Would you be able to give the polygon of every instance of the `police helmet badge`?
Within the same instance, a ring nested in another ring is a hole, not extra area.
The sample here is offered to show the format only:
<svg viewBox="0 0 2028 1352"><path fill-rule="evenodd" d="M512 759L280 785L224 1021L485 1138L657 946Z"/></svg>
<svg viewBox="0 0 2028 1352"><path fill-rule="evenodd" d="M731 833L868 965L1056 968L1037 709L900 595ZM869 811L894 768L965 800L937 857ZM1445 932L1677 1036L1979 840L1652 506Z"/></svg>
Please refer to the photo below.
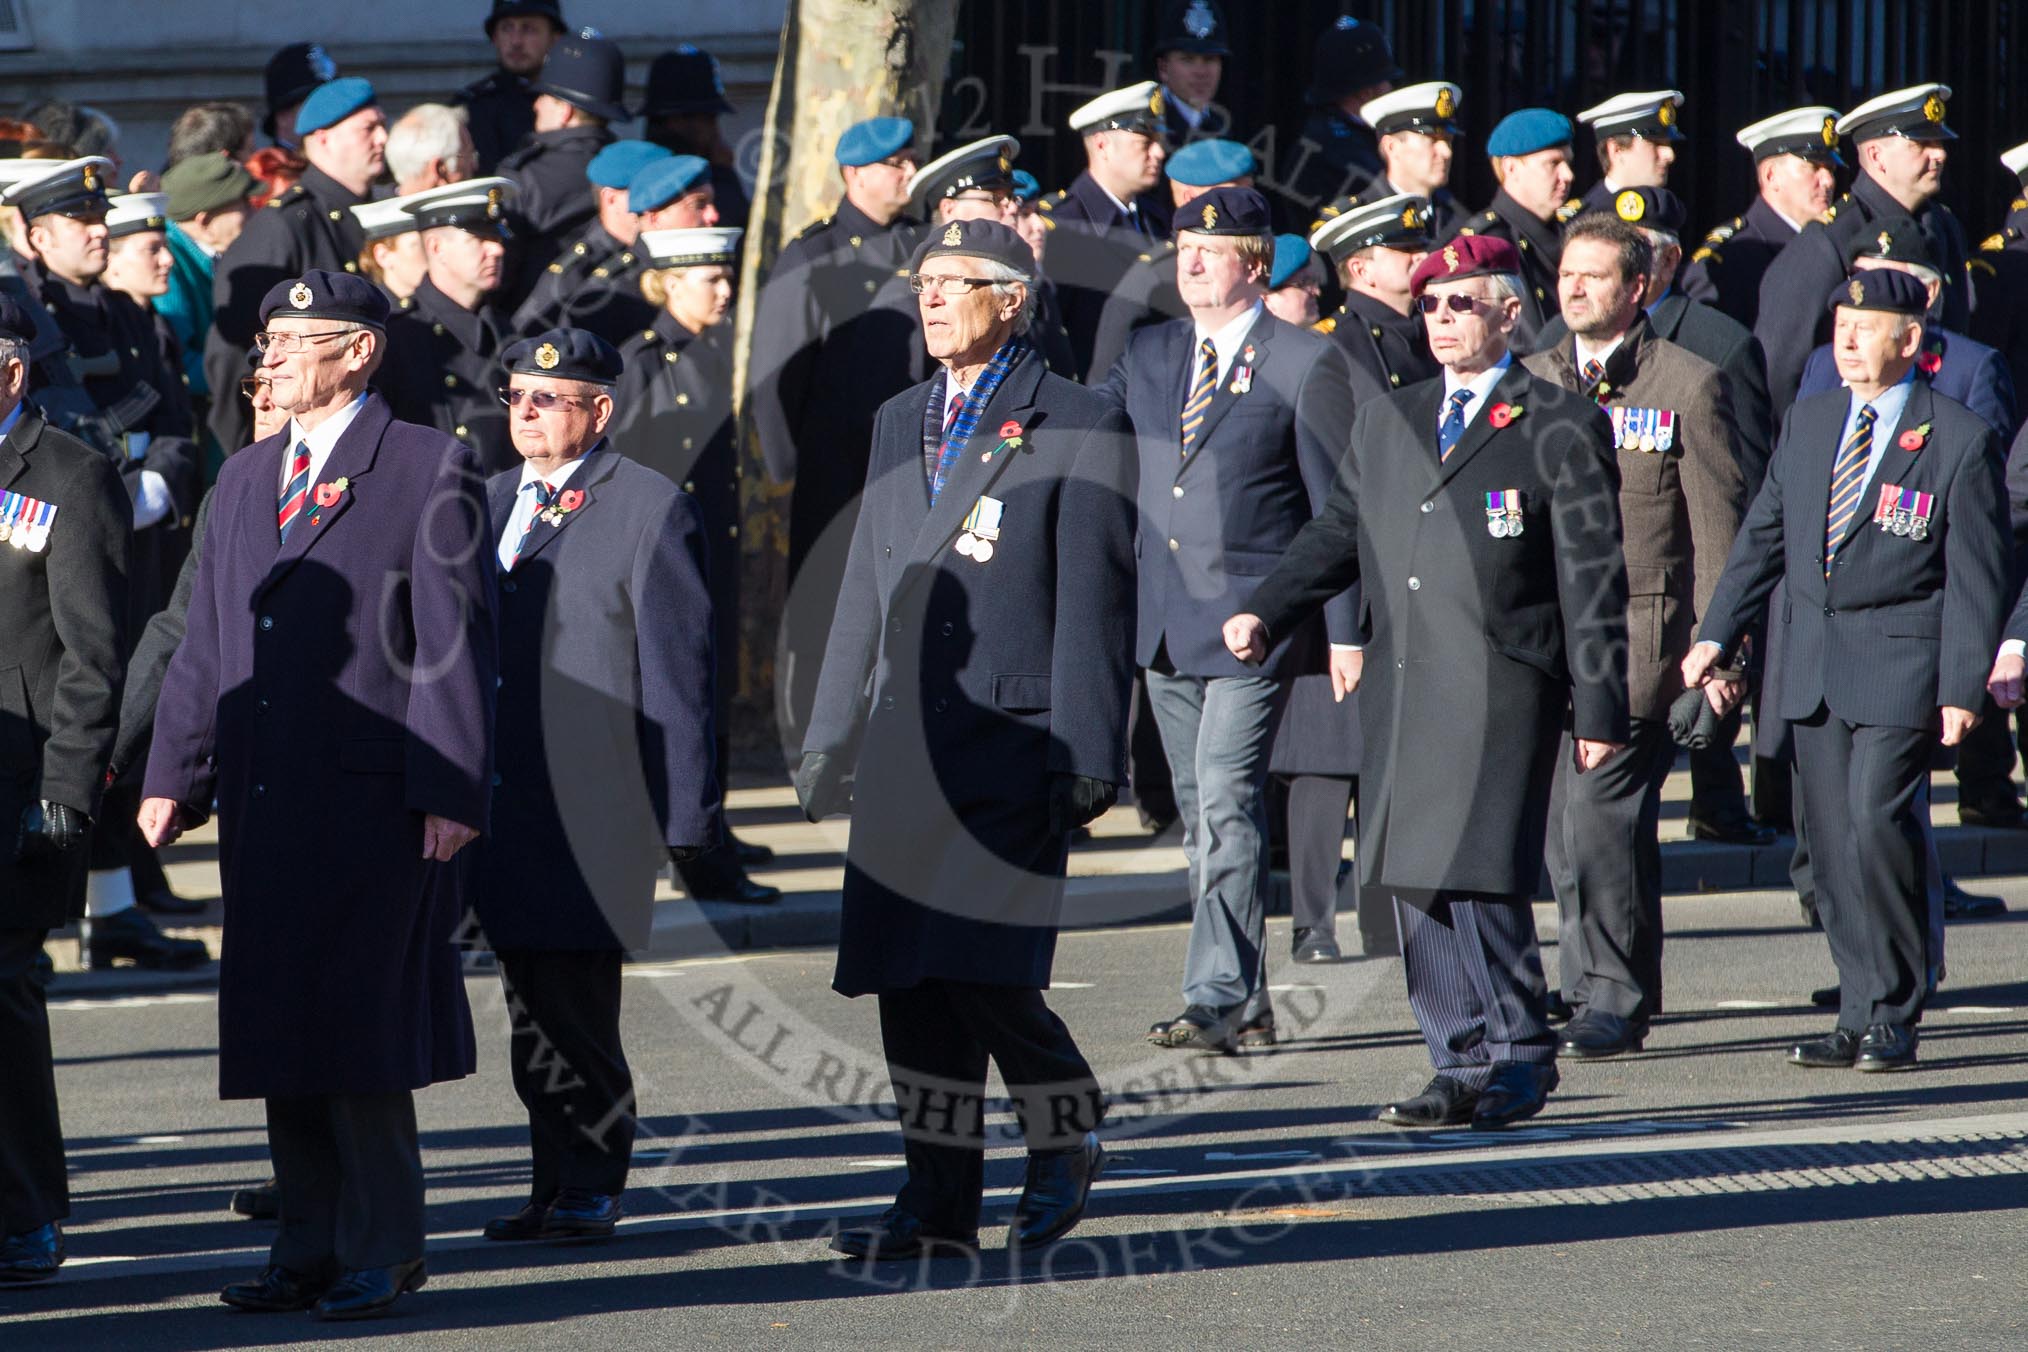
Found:
<svg viewBox="0 0 2028 1352"><path fill-rule="evenodd" d="M1182 21L1184 29L1194 38L1201 40L1208 38L1216 31L1217 21L1206 0L1193 0Z"/></svg>

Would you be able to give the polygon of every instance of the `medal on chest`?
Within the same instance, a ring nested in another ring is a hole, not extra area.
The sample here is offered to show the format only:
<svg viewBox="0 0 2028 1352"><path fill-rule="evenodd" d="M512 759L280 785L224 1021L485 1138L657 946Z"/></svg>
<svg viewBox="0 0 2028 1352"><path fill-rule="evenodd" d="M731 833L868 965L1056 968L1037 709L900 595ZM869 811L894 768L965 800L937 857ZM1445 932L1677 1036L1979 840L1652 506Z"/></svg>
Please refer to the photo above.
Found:
<svg viewBox="0 0 2028 1352"><path fill-rule="evenodd" d="M1516 538L1522 535L1524 526L1520 493L1518 489L1505 489L1485 493L1485 505L1488 533L1495 539Z"/></svg>
<svg viewBox="0 0 2028 1352"><path fill-rule="evenodd" d="M1005 503L988 496L982 496L968 513L955 548L957 553L983 565L995 555Z"/></svg>
<svg viewBox="0 0 2028 1352"><path fill-rule="evenodd" d="M1647 453L1668 452L1673 446L1676 416L1672 410L1626 406L1613 406L1609 410L1613 423L1616 444L1623 450Z"/></svg>
<svg viewBox="0 0 2028 1352"><path fill-rule="evenodd" d="M57 510L56 505L17 493L0 493L0 540L13 548L35 553L46 549Z"/></svg>
<svg viewBox="0 0 2028 1352"><path fill-rule="evenodd" d="M1935 495L1890 485L1882 485L1873 520L1883 532L1920 541L1928 537L1934 510Z"/></svg>

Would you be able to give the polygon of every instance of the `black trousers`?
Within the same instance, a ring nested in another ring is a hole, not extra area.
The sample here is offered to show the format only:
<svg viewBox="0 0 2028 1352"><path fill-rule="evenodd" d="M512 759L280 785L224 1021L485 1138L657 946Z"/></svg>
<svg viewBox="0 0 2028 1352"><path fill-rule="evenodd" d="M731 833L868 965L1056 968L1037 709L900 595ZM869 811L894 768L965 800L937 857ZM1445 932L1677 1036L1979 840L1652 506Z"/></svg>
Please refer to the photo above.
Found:
<svg viewBox="0 0 2028 1352"><path fill-rule="evenodd" d="M279 1228L271 1249L272 1264L309 1274L391 1266L424 1256L424 1182L412 1092L392 1092L298 1096L266 1099L269 1140L279 1199Z"/></svg>
<svg viewBox="0 0 2028 1352"><path fill-rule="evenodd" d="M1857 1032L1872 1024L1911 1025L1919 1020L1928 988L1930 933L1928 848L1917 816L1936 738L1931 730L1852 725L1820 708L1813 717L1795 724L1797 761L1811 840L1817 908L1841 979L1840 1027Z"/></svg>
<svg viewBox="0 0 2028 1352"><path fill-rule="evenodd" d="M1397 890L1393 901L1401 932L1409 1001L1437 1070L1477 1090L1486 1087L1496 1064L1510 1062L1554 1063L1557 1045L1547 1022L1546 989L1531 905L1527 897L1447 891L1410 893Z"/></svg>
<svg viewBox="0 0 2028 1352"><path fill-rule="evenodd" d="M1571 739L1564 736L1551 793L1545 859L1560 913L1560 988L1568 1001L1632 1020L1645 1020L1662 1011L1662 934L1659 811L1663 784L1674 763L1676 747L1666 722L1633 718L1628 747L1583 776L1573 769Z"/></svg>
<svg viewBox="0 0 2028 1352"><path fill-rule="evenodd" d="M1735 754L1735 744L1742 726L1744 703L1719 721L1713 743L1702 749L1688 751L1691 786L1689 809L1692 816L1707 821L1742 820L1749 814L1744 778Z"/></svg>
<svg viewBox="0 0 2028 1352"><path fill-rule="evenodd" d="M2016 762L2016 746L2010 731L2011 714L1987 699L1981 723L1967 734L1957 749L1955 772L1960 791L1960 803L1976 807L2005 809L2010 805L2019 806L2019 796L2012 776ZM2024 745L2028 745L2028 720L2022 720L2021 734Z"/></svg>
<svg viewBox="0 0 2028 1352"><path fill-rule="evenodd" d="M33 974L48 931L37 928L0 928L0 1237L23 1233L69 1216L66 1166L44 992Z"/></svg>
<svg viewBox="0 0 2028 1352"><path fill-rule="evenodd" d="M976 1232L983 1188L985 1093L988 1057L999 1068L1030 1151L1072 1148L1103 1119L1106 1103L1094 1074L1062 1021L1048 1008L1039 989L935 980L877 996L882 1037L903 1134L908 1176L897 1203L939 1232L966 1235Z"/></svg>
<svg viewBox="0 0 2028 1352"><path fill-rule="evenodd" d="M1317 775L1288 776L1286 824L1293 927L1333 931L1339 904L1339 867L1355 782L1354 778Z"/></svg>
<svg viewBox="0 0 2028 1352"><path fill-rule="evenodd" d="M511 1070L514 1087L528 1113L533 1170L530 1200L547 1204L565 1187L613 1196L625 1189L636 1131L635 1090L619 1035L622 953L611 951L502 951L497 953L509 1009Z"/></svg>

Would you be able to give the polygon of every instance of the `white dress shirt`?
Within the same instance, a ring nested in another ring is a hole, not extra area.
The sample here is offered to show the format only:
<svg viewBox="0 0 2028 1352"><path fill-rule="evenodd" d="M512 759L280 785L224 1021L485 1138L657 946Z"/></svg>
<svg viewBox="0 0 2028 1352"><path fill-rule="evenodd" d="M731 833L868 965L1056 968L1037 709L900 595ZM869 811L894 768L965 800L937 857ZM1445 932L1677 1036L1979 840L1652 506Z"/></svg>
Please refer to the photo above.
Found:
<svg viewBox="0 0 2028 1352"><path fill-rule="evenodd" d="M1870 483L1892 442L1892 433L1900 420L1913 387L1915 371L1913 365L1902 379L1869 402L1877 414L1872 429L1872 439L1864 482ZM1847 412L1838 443L1841 449L1854 431L1863 402L1855 395L1849 395Z"/></svg>
<svg viewBox="0 0 2028 1352"><path fill-rule="evenodd" d="M1248 335L1264 310L1264 301L1256 301L1252 306L1214 332L1208 332L1199 325L1195 326L1191 347L1188 355L1185 382L1186 396L1195 381L1201 344L1208 337L1213 344L1217 357L1215 385L1223 383Z"/></svg>
<svg viewBox="0 0 2028 1352"><path fill-rule="evenodd" d="M1467 380L1462 381L1447 367L1444 371L1444 397L1438 408L1438 429L1440 430L1450 398L1461 388L1469 390L1472 396L1465 406L1463 412L1463 424L1468 428L1488 402L1488 397L1496 384L1505 376L1513 360L1511 351L1500 362Z"/></svg>
<svg viewBox="0 0 2028 1352"><path fill-rule="evenodd" d="M285 492L292 477L290 470L299 445L307 443L310 455L309 482L313 490L337 441L356 418L366 402L367 394L363 391L356 399L308 432L303 431L292 416L286 430L287 434L280 470L277 497Z"/></svg>
<svg viewBox="0 0 2028 1352"><path fill-rule="evenodd" d="M1573 335L1574 349L1577 369L1581 373L1588 361L1597 360L1602 366L1608 362L1624 341L1626 336L1624 332L1603 346L1594 348L1581 335Z"/></svg>
<svg viewBox="0 0 2028 1352"><path fill-rule="evenodd" d="M496 555L503 572L512 565L524 533L538 509L534 486L545 481L554 490L560 490L584 459L580 456L545 474L538 472L532 463L524 461L512 511L496 547Z"/></svg>

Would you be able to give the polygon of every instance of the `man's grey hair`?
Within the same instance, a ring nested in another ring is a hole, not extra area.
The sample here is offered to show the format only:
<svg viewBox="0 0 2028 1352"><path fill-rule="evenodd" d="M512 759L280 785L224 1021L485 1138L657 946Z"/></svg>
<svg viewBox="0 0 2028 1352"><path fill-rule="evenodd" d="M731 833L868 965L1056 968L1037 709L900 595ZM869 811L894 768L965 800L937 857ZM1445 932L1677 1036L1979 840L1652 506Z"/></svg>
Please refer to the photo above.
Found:
<svg viewBox="0 0 2028 1352"><path fill-rule="evenodd" d="M1494 300L1521 299L1524 295L1522 278L1518 275L1510 273L1489 274L1486 278Z"/></svg>
<svg viewBox="0 0 2028 1352"><path fill-rule="evenodd" d="M11 337L0 336L0 367L11 361L20 361L26 366L29 361L29 344Z"/></svg>
<svg viewBox="0 0 2028 1352"><path fill-rule="evenodd" d="M1022 307L1014 322L1013 332L1017 335L1027 334L1032 324L1038 301L1038 290L1032 276L997 260L980 259L983 275L993 283L992 290L996 296L1011 296L1015 285L1022 286L1025 296Z"/></svg>
<svg viewBox="0 0 2028 1352"><path fill-rule="evenodd" d="M426 171L435 160L456 161L461 147L461 131L467 122L468 114L464 108L435 103L423 103L412 109L395 122L389 131L385 153L388 169L398 184L405 183Z"/></svg>

